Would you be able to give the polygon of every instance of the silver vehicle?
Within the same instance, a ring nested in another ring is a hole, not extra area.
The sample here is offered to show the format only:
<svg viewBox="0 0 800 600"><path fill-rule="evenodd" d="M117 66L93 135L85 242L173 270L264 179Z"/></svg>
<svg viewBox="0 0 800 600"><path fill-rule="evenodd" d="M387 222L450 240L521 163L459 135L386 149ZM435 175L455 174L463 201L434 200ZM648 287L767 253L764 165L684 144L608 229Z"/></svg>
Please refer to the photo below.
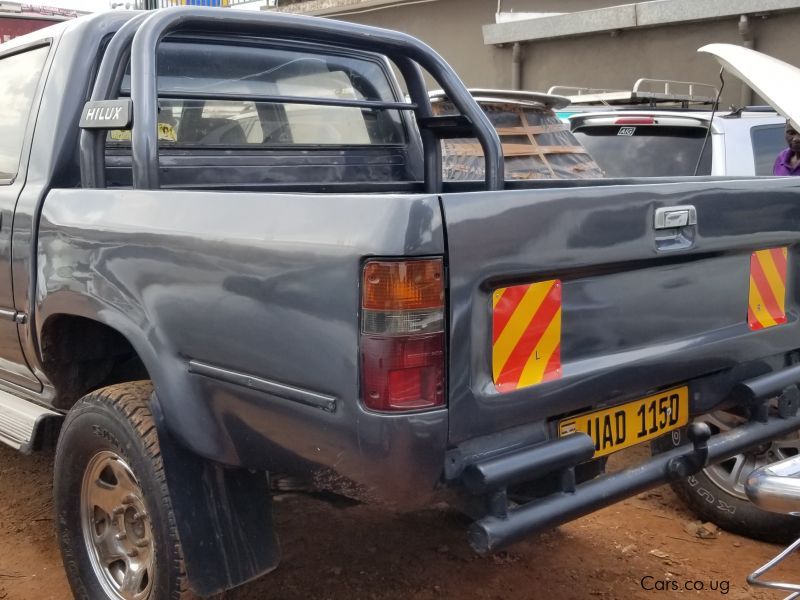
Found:
<svg viewBox="0 0 800 600"><path fill-rule="evenodd" d="M607 177L719 175L747 176L771 175L776 155L785 148L784 133L785 119L769 106L762 106L712 111L717 89L705 84L639 79L630 91L596 91L577 88L554 87L549 92L567 94L572 102L572 111L566 116L575 135L600 165Z"/></svg>

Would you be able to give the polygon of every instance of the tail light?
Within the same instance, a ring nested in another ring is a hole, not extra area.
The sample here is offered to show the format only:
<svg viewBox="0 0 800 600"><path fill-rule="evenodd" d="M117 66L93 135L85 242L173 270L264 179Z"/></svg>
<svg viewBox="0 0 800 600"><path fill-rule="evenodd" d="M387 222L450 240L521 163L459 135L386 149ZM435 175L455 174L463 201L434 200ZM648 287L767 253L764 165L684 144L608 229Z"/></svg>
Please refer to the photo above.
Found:
<svg viewBox="0 0 800 600"><path fill-rule="evenodd" d="M620 118L617 118L614 122L615 125L652 125L656 123L655 118L653 117L624 117Z"/></svg>
<svg viewBox="0 0 800 600"><path fill-rule="evenodd" d="M441 259L399 261L371 260L364 264L362 278L361 329L361 353L362 399L365 406L373 410L394 412L434 408L445 404L444 369L444 285L443 264Z"/></svg>

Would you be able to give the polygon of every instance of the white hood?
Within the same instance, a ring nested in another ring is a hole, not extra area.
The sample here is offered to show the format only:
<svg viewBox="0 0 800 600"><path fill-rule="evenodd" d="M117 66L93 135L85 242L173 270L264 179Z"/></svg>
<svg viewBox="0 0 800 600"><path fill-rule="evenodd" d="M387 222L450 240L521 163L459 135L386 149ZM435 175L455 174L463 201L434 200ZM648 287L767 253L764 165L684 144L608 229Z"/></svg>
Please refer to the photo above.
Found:
<svg viewBox="0 0 800 600"><path fill-rule="evenodd" d="M737 45L716 43L703 46L697 51L712 54L726 70L735 75L749 86L782 115L791 120L795 127L800 126L800 69L768 55Z"/></svg>

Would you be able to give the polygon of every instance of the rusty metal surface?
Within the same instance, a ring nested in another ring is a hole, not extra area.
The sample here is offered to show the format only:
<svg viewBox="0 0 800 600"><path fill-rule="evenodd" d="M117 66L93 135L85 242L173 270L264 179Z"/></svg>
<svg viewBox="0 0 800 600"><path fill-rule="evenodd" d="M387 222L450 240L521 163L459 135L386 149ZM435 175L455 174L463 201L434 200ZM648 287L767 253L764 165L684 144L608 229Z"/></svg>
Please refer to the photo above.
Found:
<svg viewBox="0 0 800 600"><path fill-rule="evenodd" d="M540 107L515 103L507 103L478 101L500 135L505 158L505 176L506 180L598 178L603 177L603 172L586 150L569 130L569 126L561 122L552 110L544 106ZM442 141L444 179L452 181L482 179L484 175L482 149L474 138L457 138ZM451 102L443 100L433 103L435 113L440 115L457 114Z"/></svg>

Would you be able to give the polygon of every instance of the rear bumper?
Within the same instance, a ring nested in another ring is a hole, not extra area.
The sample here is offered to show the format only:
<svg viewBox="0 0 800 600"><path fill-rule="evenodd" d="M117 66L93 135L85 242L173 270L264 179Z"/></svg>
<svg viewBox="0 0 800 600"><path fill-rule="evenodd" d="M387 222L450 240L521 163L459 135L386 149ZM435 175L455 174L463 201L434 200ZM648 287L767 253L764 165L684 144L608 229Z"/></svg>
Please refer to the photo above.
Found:
<svg viewBox="0 0 800 600"><path fill-rule="evenodd" d="M574 491L560 492L526 504L502 514L489 515L473 523L469 530L470 543L477 552L484 553L494 551L528 536L551 528L582 516L650 488L699 471L708 462L698 460L696 448L688 444L659 455L636 467L598 478L574 487ZM773 417L764 422L751 422L727 433L714 436L707 443L707 461L718 462L772 439L800 429L800 414L787 418ZM548 444L553 451L573 437L584 437L590 445L591 439L583 434L577 434Z"/></svg>
<svg viewBox="0 0 800 600"><path fill-rule="evenodd" d="M689 434L692 444L678 447L658 455L639 465L580 484L576 483L575 468L592 457L594 450L593 439L583 433L519 448L509 452L469 461L457 475L458 484L475 498L483 498L487 514L472 524L469 531L470 543L477 552L484 553L494 551L530 535L546 530L582 516L650 488L696 473L709 464L722 461L757 446L800 429L800 392L796 384L800 379L800 367L792 366L736 385L729 399L746 408L750 417L749 421L733 430L712 436L707 424L690 424ZM557 491L517 506L509 507L507 488L518 483L534 483L546 479L557 481ZM777 411L769 410L767 400L778 397Z"/></svg>

